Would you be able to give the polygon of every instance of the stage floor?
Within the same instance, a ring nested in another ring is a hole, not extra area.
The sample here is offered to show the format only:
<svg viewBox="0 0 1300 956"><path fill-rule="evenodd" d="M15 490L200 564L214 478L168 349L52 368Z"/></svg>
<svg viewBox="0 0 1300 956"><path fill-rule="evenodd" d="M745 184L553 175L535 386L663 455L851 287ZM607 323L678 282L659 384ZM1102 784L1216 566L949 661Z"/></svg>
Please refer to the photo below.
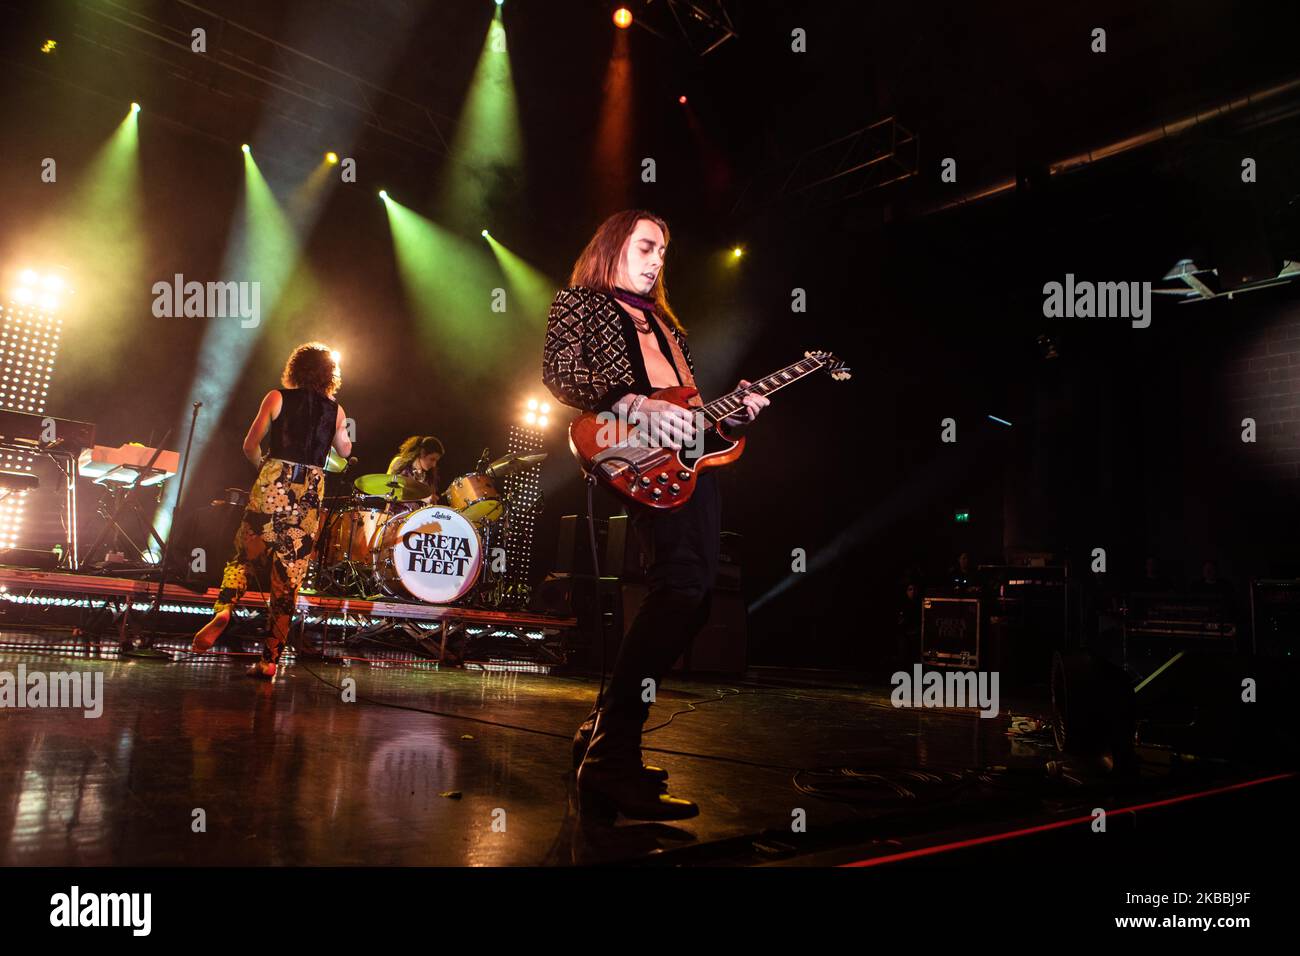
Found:
<svg viewBox="0 0 1300 956"><path fill-rule="evenodd" d="M1076 820L1067 826L1087 833L1086 814L1095 806L1118 807L1237 785L1269 775L1259 768L1146 763L1140 779L1124 784L1051 776L1045 768L1056 756L1042 735L1010 735L1010 714L1045 714L1045 701L1005 701L1001 715L985 720L974 711L902 710L890 706L887 686L864 689L836 680L769 674L741 682L669 681L651 713L647 740L646 759L670 769L674 790L702 805L699 818L669 825L621 821L612 828L579 820L569 758L571 733L591 707L598 681L536 674L294 663L272 685L246 678L241 664L228 661L181 663L91 657L0 649L0 672L87 671L103 673L103 713L96 719L68 709L0 709L0 865L562 865L633 861L728 864L882 861L973 837L989 839L1034 824ZM355 679L356 702L345 702L339 685ZM807 832L791 831L802 810Z"/></svg>

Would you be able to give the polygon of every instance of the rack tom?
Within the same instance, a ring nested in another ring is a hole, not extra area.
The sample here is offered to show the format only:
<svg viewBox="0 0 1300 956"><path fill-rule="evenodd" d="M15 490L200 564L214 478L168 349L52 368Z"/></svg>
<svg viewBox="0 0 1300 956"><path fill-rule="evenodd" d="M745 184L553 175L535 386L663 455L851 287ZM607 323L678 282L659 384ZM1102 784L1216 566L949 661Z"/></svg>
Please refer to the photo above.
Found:
<svg viewBox="0 0 1300 956"><path fill-rule="evenodd" d="M330 566L347 561L370 563L373 552L379 547L382 528L390 516L381 508L369 508L349 507L333 515L324 542L324 565Z"/></svg>
<svg viewBox="0 0 1300 956"><path fill-rule="evenodd" d="M475 524L496 520L502 515L504 508L500 493L494 479L488 475L480 473L470 473L458 477L452 481L443 496L448 506Z"/></svg>

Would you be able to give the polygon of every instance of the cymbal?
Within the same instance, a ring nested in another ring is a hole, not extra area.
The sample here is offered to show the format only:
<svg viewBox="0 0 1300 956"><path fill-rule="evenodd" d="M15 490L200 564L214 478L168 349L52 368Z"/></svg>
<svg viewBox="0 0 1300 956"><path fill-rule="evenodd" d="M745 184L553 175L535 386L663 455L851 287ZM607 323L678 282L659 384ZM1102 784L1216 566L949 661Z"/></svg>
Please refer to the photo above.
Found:
<svg viewBox="0 0 1300 956"><path fill-rule="evenodd" d="M492 477L504 477L522 470L544 461L547 457L547 453L538 453L523 455L512 453L499 458L486 467L485 473Z"/></svg>
<svg viewBox="0 0 1300 956"><path fill-rule="evenodd" d="M365 495L386 496L391 492L396 501L409 501L422 499L431 495L434 491L429 485L401 475L389 474L370 474L360 476L354 480L353 485Z"/></svg>

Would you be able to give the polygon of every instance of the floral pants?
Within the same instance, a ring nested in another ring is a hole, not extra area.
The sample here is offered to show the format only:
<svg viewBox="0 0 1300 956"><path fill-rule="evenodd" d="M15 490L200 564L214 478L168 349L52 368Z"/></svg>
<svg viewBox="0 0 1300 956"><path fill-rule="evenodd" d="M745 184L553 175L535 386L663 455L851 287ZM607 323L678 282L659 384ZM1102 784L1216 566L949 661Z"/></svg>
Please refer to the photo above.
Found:
<svg viewBox="0 0 1300 956"><path fill-rule="evenodd" d="M261 591L270 593L269 631L262 653L262 660L277 664L288 637L297 594L310 562L319 526L321 500L324 488L324 471L320 468L269 458L264 461L250 494L250 498L235 538L235 554L224 568L220 592L214 606L216 612L235 608L248 588L250 573ZM257 570L269 562L269 582L260 581Z"/></svg>

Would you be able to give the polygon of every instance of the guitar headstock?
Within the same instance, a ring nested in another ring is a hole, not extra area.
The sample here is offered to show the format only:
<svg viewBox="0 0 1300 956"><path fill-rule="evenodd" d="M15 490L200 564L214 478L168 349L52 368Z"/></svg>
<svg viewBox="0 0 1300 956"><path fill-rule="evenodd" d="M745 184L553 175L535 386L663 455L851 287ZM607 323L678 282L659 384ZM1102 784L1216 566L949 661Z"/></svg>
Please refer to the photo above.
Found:
<svg viewBox="0 0 1300 956"><path fill-rule="evenodd" d="M810 351L805 353L805 357L813 359L819 362L824 370L828 372L835 381L843 381L851 378L851 371L841 359L826 351Z"/></svg>

